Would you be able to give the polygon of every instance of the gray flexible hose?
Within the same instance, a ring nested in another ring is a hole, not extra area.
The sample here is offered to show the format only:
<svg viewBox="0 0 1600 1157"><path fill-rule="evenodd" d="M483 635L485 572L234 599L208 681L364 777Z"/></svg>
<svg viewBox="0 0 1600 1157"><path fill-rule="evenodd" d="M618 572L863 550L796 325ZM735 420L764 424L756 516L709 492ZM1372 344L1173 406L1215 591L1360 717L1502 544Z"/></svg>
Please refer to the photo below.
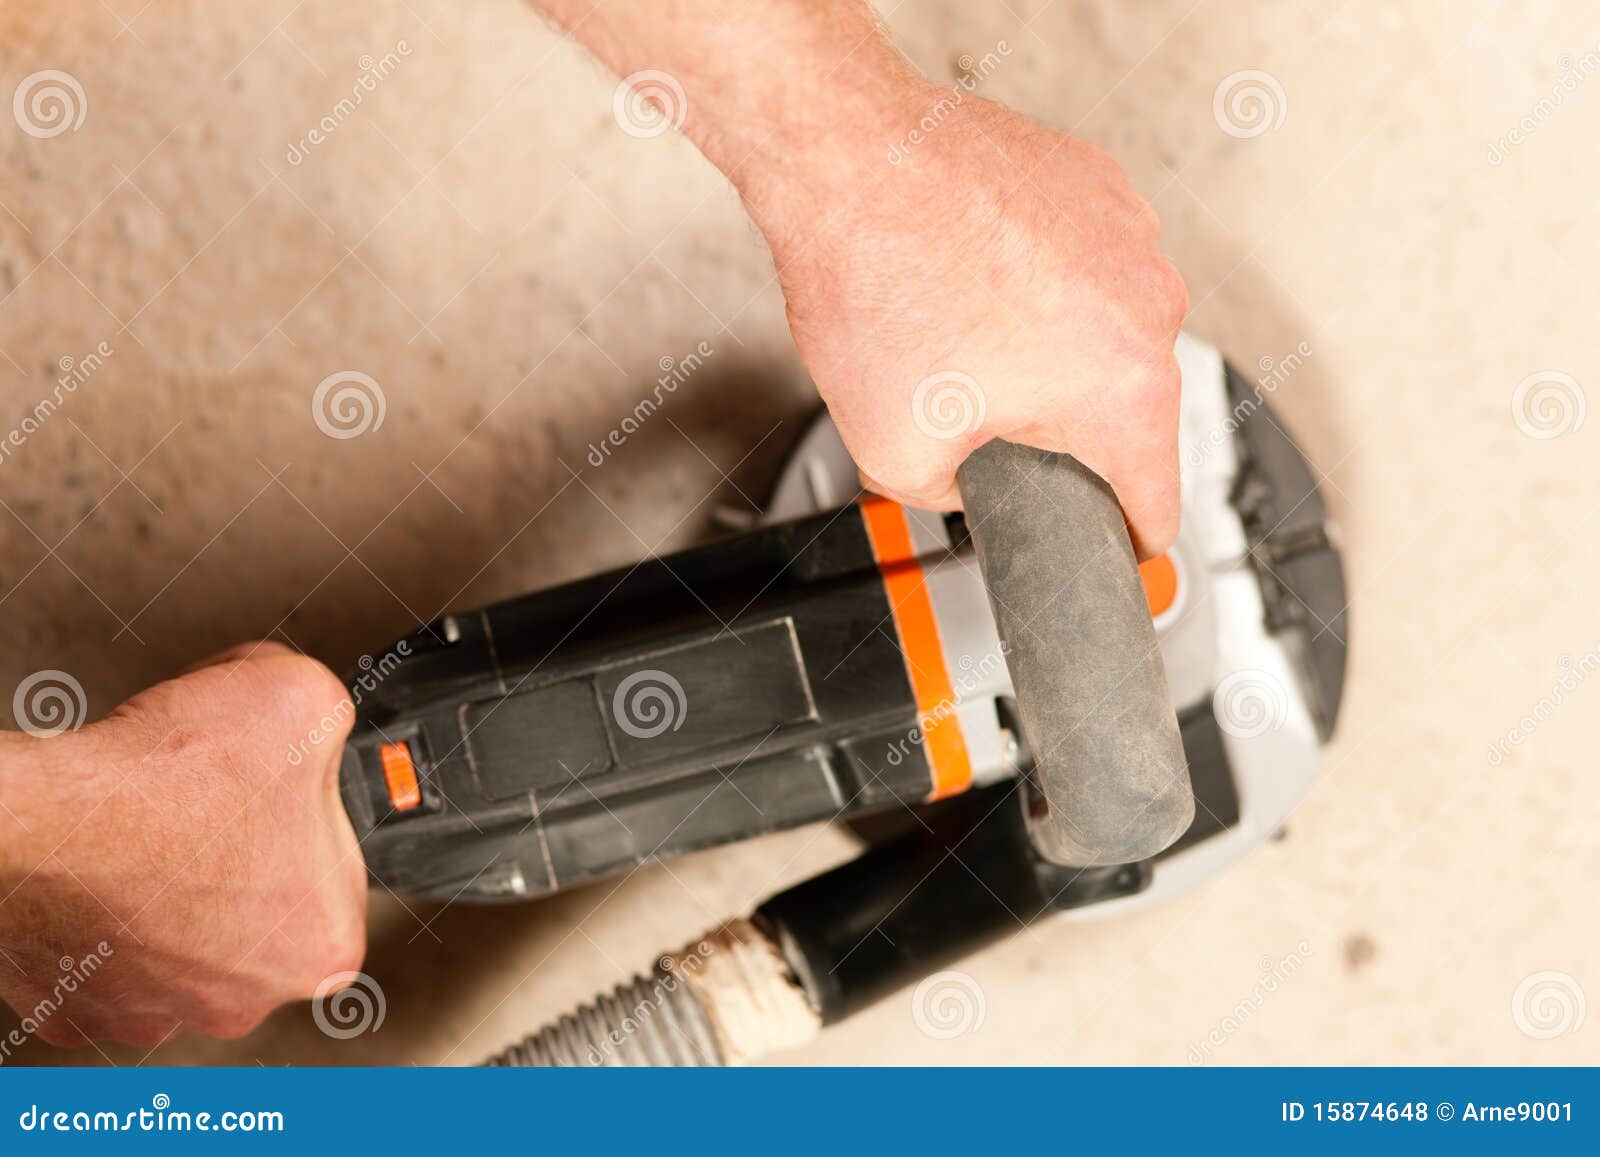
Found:
<svg viewBox="0 0 1600 1157"><path fill-rule="evenodd" d="M719 1066L724 1063L708 1018L696 995L679 978L659 969L649 978L639 977L600 996L487 1061L490 1067L639 1067L662 1066L692 1067Z"/></svg>
<svg viewBox="0 0 1600 1157"><path fill-rule="evenodd" d="M808 1042L820 1029L821 1021L775 941L748 919L734 919L677 952L661 955L649 978L637 977L565 1016L487 1062L491 1066L551 1066L694 1067L735 1065Z"/></svg>

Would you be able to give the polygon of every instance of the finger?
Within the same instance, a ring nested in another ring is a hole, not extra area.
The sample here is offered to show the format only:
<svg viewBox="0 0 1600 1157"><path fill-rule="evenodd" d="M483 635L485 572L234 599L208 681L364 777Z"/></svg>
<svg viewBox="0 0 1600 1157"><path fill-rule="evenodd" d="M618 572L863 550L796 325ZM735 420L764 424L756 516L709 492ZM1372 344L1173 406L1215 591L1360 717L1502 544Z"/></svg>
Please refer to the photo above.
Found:
<svg viewBox="0 0 1600 1157"><path fill-rule="evenodd" d="M229 664L256 657L294 653L288 646L272 641L261 640L239 644L188 665L179 673L185 675L211 667Z"/></svg>
<svg viewBox="0 0 1600 1157"><path fill-rule="evenodd" d="M317 794L328 782L336 782L343 745L355 722L356 709L348 688L325 664L300 653L290 652L251 662L249 676L267 690L272 707L271 732L288 743L290 765L301 770L304 783ZM268 758L277 758L277 751L269 750Z"/></svg>
<svg viewBox="0 0 1600 1157"><path fill-rule="evenodd" d="M117 1043L144 1048L154 1048L165 1043L178 1035L183 1026L182 1022L174 1017L158 1015L141 1015L115 1020L101 1039L108 1039Z"/></svg>
<svg viewBox="0 0 1600 1157"><path fill-rule="evenodd" d="M47 1045L57 1048L73 1049L87 1047L94 1039L84 1028L81 1023L64 1013L41 1021L35 1027L35 1035Z"/></svg>
<svg viewBox="0 0 1600 1157"><path fill-rule="evenodd" d="M359 840L344 804L338 772L341 752L336 754L328 771L324 776L320 793L312 805L320 808L323 830L326 837L325 854L329 866L328 874L339 882L340 894L365 896L367 885L367 869Z"/></svg>
<svg viewBox="0 0 1600 1157"><path fill-rule="evenodd" d="M906 506L944 511L964 509L959 491L952 480L948 486L928 493L911 493L888 486L873 478L864 471L858 469L858 476L863 487L877 494Z"/></svg>
<svg viewBox="0 0 1600 1157"><path fill-rule="evenodd" d="M974 429L935 434L924 432L909 416L895 415L888 421L870 418L854 424L839 421L838 430L865 486L875 492L905 505L933 509L959 509L961 505L954 474L971 450L988 438Z"/></svg>
<svg viewBox="0 0 1600 1157"><path fill-rule="evenodd" d="M247 1036L262 1024L271 1010L250 1010L240 1009L222 1013L213 1013L187 1023L190 1030L222 1040L237 1040Z"/></svg>
<svg viewBox="0 0 1600 1157"><path fill-rule="evenodd" d="M1124 512L1137 559L1142 562L1158 556L1167 550L1176 539L1180 525L1179 481L1176 475L1153 475L1146 473L1119 486L1115 480L1110 480Z"/></svg>
<svg viewBox="0 0 1600 1157"><path fill-rule="evenodd" d="M153 1048L177 1035L183 1023L174 1017L155 1014L120 1014L114 1013L89 1014L76 1018L68 1025L60 1025L55 1022L61 1018L54 1018L41 1027L39 1035L49 1043L64 1047L79 1047L94 1042L112 1042L136 1047ZM56 1035L46 1034L45 1027L50 1027Z"/></svg>
<svg viewBox="0 0 1600 1157"><path fill-rule="evenodd" d="M1135 407L1142 420L1123 430L1120 437L1104 449L1109 457L1103 475L1111 484L1123 508L1137 557L1143 562L1164 552L1177 537L1180 519L1180 470L1178 452L1178 415L1182 376L1174 357L1158 358L1135 396Z"/></svg>
<svg viewBox="0 0 1600 1157"><path fill-rule="evenodd" d="M1061 450L1042 439L1044 448L1069 454L1106 481L1110 485L1122 511L1136 558L1140 563L1162 554L1176 538L1180 519L1180 487L1175 446L1170 450L1154 450L1147 446L1122 444L1110 452L1102 445ZM1028 444L1041 444L1030 439Z"/></svg>

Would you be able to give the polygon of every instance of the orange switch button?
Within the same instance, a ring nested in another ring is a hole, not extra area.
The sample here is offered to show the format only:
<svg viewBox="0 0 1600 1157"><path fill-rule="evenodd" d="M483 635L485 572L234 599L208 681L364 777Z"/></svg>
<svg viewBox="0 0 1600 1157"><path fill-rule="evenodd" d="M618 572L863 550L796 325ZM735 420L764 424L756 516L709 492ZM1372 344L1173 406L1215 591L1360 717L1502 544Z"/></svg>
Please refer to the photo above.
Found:
<svg viewBox="0 0 1600 1157"><path fill-rule="evenodd" d="M422 801L417 771L408 745L403 741L383 744L378 749L388 793L395 810L403 812L414 809L420 805Z"/></svg>

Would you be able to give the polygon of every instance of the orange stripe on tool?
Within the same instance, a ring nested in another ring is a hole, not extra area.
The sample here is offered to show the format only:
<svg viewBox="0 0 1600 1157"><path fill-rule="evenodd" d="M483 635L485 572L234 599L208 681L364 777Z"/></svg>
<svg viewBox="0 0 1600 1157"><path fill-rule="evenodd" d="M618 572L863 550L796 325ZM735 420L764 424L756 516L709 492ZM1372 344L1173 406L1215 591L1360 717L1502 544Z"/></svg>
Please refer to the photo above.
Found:
<svg viewBox="0 0 1600 1157"><path fill-rule="evenodd" d="M914 548L906 512L900 504L872 495L861 501L864 522L883 580L905 655L932 774L931 801L967 790L974 774L959 720L953 714L956 698L939 635L935 613L925 581L925 575Z"/></svg>

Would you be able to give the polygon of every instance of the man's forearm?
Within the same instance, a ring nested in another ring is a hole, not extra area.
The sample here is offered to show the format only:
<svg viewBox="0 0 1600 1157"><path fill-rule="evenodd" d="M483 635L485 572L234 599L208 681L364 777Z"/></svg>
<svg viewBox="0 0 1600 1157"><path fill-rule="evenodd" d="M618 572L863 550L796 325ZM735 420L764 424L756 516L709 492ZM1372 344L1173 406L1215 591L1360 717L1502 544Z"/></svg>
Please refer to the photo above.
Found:
<svg viewBox="0 0 1600 1157"><path fill-rule="evenodd" d="M1172 346L1187 305L1181 279L1159 251L1158 221L1114 161L1098 150L976 96L970 83L942 91L920 75L890 46L866 0L533 0L630 84L617 90L622 127L651 134L666 127L627 105L645 91L661 94L669 117L735 183L772 252L797 348L867 486L902 502L949 509L961 504L955 471L973 450L997 436L1073 456L1108 479L1123 504L1138 552L1147 556L1165 548L1175 534L1178 514L1177 407L1180 377Z"/></svg>
<svg viewBox="0 0 1600 1157"><path fill-rule="evenodd" d="M921 79L884 37L873 9L862 0L563 0L533 0L621 77L655 69L668 74L684 93L683 107L667 110L710 161L734 181L759 225L770 231L814 182L848 181L853 167L870 163L881 172L886 140L908 108Z"/></svg>

